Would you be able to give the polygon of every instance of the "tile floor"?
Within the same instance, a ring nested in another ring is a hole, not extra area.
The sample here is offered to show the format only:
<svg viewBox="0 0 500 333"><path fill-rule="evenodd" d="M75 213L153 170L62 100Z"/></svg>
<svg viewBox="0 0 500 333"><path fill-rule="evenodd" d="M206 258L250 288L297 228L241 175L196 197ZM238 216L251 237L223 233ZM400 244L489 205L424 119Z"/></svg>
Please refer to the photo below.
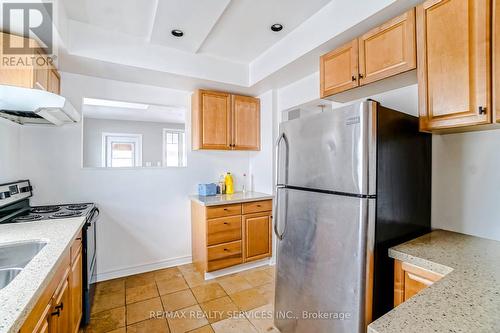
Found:
<svg viewBox="0 0 500 333"><path fill-rule="evenodd" d="M202 275L190 264L102 282L97 284L90 325L85 328L84 333L181 333L185 332L200 333L241 333L255 333L259 332L274 333L279 332L273 325L272 315L274 298L274 268L269 266L261 267L208 281L204 280Z"/></svg>

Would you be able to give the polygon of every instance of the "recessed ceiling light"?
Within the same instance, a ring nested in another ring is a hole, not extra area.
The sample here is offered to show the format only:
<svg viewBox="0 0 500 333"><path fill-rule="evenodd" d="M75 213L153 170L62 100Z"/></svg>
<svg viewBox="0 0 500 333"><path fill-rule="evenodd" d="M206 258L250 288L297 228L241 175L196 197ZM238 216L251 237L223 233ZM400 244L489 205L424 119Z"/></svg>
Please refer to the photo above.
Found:
<svg viewBox="0 0 500 333"><path fill-rule="evenodd" d="M175 29L171 31L171 34L176 37L182 37L184 35L183 31L178 29Z"/></svg>
<svg viewBox="0 0 500 333"><path fill-rule="evenodd" d="M278 23L273 24L271 27L270 27L272 31L277 32L281 31L283 29L283 25Z"/></svg>
<svg viewBox="0 0 500 333"><path fill-rule="evenodd" d="M149 105L140 103L136 103L121 101L109 100L101 99L87 98L83 98L83 103L84 105L95 106L106 107L121 108L136 109L145 110L149 108Z"/></svg>

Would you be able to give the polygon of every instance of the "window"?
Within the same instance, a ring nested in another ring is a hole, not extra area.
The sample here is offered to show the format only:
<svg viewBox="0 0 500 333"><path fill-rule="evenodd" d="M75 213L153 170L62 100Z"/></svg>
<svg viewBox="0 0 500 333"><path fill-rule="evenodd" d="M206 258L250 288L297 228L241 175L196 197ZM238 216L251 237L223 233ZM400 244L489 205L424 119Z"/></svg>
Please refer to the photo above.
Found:
<svg viewBox="0 0 500 333"><path fill-rule="evenodd" d="M185 137L184 130L174 129L163 129L163 166L170 167L181 167L186 165Z"/></svg>
<svg viewBox="0 0 500 333"><path fill-rule="evenodd" d="M102 166L115 168L118 167L142 167L142 135L138 134L107 133L106 133L102 133Z"/></svg>

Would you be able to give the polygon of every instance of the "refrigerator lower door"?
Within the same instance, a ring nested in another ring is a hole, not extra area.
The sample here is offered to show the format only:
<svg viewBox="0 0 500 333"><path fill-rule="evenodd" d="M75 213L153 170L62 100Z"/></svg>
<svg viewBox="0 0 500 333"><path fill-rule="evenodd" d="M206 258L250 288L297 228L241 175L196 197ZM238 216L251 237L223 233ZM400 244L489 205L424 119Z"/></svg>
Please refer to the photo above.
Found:
<svg viewBox="0 0 500 333"><path fill-rule="evenodd" d="M277 220L276 233L281 236L278 242L275 307L275 325L283 333L307 333L312 332L359 333L364 332L371 313L371 301L367 307L365 299L370 297L371 287L365 284L371 281L371 265L366 263L371 261L371 250L373 246L373 228L375 200L362 198L280 188L278 192Z"/></svg>
<svg viewBox="0 0 500 333"><path fill-rule="evenodd" d="M365 101L330 111L281 123L277 150L279 155L277 184L297 187L318 189L338 192L371 195L375 194L376 171L376 116L377 104L372 101Z"/></svg>

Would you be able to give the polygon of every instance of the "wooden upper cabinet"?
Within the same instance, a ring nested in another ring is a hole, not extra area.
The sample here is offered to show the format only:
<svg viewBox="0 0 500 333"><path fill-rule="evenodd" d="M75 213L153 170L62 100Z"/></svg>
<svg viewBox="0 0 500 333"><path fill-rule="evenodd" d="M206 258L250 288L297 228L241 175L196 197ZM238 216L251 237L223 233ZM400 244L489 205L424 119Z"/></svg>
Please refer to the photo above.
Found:
<svg viewBox="0 0 500 333"><path fill-rule="evenodd" d="M60 94L60 76L56 68L50 62L49 57L34 39L29 39L28 42L32 53L28 54L4 54L4 40L8 38L11 45L17 47L21 47L26 40L25 38L19 36L0 32L0 55L13 58L13 63L18 65L6 66L0 66L0 84L16 86L26 88L39 89L51 92L56 94ZM31 59L37 65L27 64L25 58Z"/></svg>
<svg viewBox="0 0 500 333"><path fill-rule="evenodd" d="M260 150L260 103L259 99L245 96L233 95L232 99L233 141L233 148L237 150Z"/></svg>
<svg viewBox="0 0 500 333"><path fill-rule="evenodd" d="M231 99L230 94L203 90L200 90L193 94L193 106L192 104L193 115L192 119L193 123L193 149L214 149L223 150L230 149L231 137Z"/></svg>
<svg viewBox="0 0 500 333"><path fill-rule="evenodd" d="M415 19L415 9L411 10L391 20L380 26L375 28L358 38L359 46L359 81L360 85L366 84L416 68Z"/></svg>
<svg viewBox="0 0 500 333"><path fill-rule="evenodd" d="M192 145L194 150L202 149L223 150L260 150L260 103L259 99L246 96L232 95L228 93L203 90L199 90L192 94Z"/></svg>
<svg viewBox="0 0 500 333"><path fill-rule="evenodd" d="M358 44L357 40L353 40L353 41L338 48L320 57L320 87L321 97L323 98L333 94L341 92L358 86Z"/></svg>
<svg viewBox="0 0 500 333"><path fill-rule="evenodd" d="M433 0L425 2L417 7L416 17L417 29L418 69L420 124L421 130L427 131L491 123L492 112L491 98L490 37L491 9L489 0Z"/></svg>
<svg viewBox="0 0 500 333"><path fill-rule="evenodd" d="M493 68L493 106L496 117L496 121L500 123L500 0L493 0L493 22L492 26L493 28L493 50L492 54Z"/></svg>

